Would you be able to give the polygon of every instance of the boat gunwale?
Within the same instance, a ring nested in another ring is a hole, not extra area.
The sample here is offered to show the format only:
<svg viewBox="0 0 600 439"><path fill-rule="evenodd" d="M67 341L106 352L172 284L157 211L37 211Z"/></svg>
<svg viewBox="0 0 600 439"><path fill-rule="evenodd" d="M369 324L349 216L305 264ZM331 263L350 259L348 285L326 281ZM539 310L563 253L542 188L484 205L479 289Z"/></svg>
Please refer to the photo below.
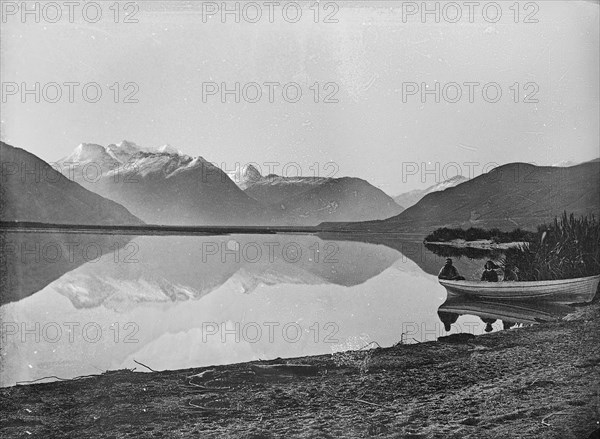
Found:
<svg viewBox="0 0 600 439"><path fill-rule="evenodd" d="M438 279L439 283L444 286L468 287L469 288L474 287L492 290L499 290L497 289L507 290L513 288L528 288L535 287L540 288L565 285L589 282L596 280L600 280L600 274L598 275L577 278L541 281L501 281L497 282L479 281L457 280Z"/></svg>

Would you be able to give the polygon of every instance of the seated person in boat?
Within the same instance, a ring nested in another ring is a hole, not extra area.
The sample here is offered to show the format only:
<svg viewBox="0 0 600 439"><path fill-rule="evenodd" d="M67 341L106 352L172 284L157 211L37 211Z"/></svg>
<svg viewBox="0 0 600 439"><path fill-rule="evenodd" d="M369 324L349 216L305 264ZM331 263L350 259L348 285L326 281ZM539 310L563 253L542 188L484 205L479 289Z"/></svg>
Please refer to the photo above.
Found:
<svg viewBox="0 0 600 439"><path fill-rule="evenodd" d="M499 268L491 261L487 261L484 267L484 271L481 277L481 281L496 282L498 282L498 275L495 270L495 268Z"/></svg>
<svg viewBox="0 0 600 439"><path fill-rule="evenodd" d="M453 265L452 259L448 258L447 257L444 267L443 266L438 275L438 279L451 280L464 280L465 278L460 275L457 270Z"/></svg>
<svg viewBox="0 0 600 439"><path fill-rule="evenodd" d="M519 271L517 267L515 266L510 265L506 265L504 268L504 274L503 281L518 281L518 273Z"/></svg>

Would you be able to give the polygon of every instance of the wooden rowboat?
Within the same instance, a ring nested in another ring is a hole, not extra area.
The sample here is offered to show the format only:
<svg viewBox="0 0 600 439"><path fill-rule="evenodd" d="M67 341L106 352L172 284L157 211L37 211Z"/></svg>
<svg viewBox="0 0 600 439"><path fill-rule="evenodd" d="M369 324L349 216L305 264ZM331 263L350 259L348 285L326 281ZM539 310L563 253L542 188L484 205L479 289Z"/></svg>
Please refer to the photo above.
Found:
<svg viewBox="0 0 600 439"><path fill-rule="evenodd" d="M591 301L596 293L600 279L600 275L587 277L571 279L544 281L493 282L469 281L464 280L458 281L439 279L440 284L444 286L450 295L464 295L486 299L511 300L544 300L562 303L586 302Z"/></svg>

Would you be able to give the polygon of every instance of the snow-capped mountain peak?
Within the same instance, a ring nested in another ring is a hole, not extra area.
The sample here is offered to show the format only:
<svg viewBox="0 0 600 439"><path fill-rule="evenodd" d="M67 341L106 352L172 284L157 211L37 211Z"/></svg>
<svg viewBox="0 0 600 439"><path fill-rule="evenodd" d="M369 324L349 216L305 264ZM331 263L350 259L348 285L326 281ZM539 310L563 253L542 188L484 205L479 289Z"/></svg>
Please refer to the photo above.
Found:
<svg viewBox="0 0 600 439"><path fill-rule="evenodd" d="M158 148L157 147L157 152L161 153L172 154L181 155L185 155L184 153L170 145L171 144L166 144L162 146Z"/></svg>
<svg viewBox="0 0 600 439"><path fill-rule="evenodd" d="M117 160L113 155L108 153L105 148L101 145L90 143L80 143L75 149L72 154L61 160L66 163L90 163L90 162L106 164L112 164Z"/></svg>
<svg viewBox="0 0 600 439"><path fill-rule="evenodd" d="M111 144L106 147L107 153L123 163L128 161L133 156L138 153L161 154L176 155L186 157L188 156L182 152L169 144L154 148L146 147L141 146L131 141L124 140L117 144Z"/></svg>
<svg viewBox="0 0 600 439"><path fill-rule="evenodd" d="M135 154L146 150L133 143L128 141L124 140L117 144L111 144L106 147L106 151L113 157L121 162L126 162Z"/></svg>
<svg viewBox="0 0 600 439"><path fill-rule="evenodd" d="M261 178L262 176L259 170L258 170L252 165L248 165L245 169L243 173L243 176L248 179L257 180Z"/></svg>
<svg viewBox="0 0 600 439"><path fill-rule="evenodd" d="M117 147L117 148L124 151L129 151L136 152L141 151L146 149L142 147L141 147L134 142L129 141L125 140L123 140L115 146Z"/></svg>
<svg viewBox="0 0 600 439"><path fill-rule="evenodd" d="M104 147L100 145L91 143L80 143L75 149L72 155L77 157L82 158L93 156L100 155L106 152Z"/></svg>
<svg viewBox="0 0 600 439"><path fill-rule="evenodd" d="M244 190L254 183L259 181L263 178L259 170L251 164L247 164L247 165L239 167L233 172L227 172L227 174L234 182L240 189Z"/></svg>
<svg viewBox="0 0 600 439"><path fill-rule="evenodd" d="M147 148L130 141L124 140L116 144L110 144L105 147L101 145L92 143L83 143L78 145L70 155L60 160L58 164L65 165L69 164L66 170L60 170L69 178L79 180L83 177L77 171L74 176L68 170L72 163L82 166L89 163L93 163L100 166L103 174L110 175L118 181L119 177L115 175L127 175L138 172L142 175L147 175L162 171L166 175L174 172L179 168L189 167L191 163L196 161L205 162L201 157L194 159L178 150L167 144L157 148Z"/></svg>

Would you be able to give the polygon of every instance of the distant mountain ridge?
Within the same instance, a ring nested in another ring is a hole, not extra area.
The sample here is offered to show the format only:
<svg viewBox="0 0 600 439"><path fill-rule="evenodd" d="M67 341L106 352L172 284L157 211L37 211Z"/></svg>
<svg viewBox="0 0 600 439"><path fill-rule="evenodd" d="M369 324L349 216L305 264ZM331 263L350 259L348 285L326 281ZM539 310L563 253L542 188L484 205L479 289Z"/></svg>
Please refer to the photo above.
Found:
<svg viewBox="0 0 600 439"><path fill-rule="evenodd" d="M439 227L478 227L487 228L496 227L502 230L510 230L517 228L535 229L540 224L551 221L564 211L578 215L595 214L598 218L600 211L600 162L593 161L566 168L548 166L541 167L523 163L513 163L498 167L487 173L444 191L430 193L416 204L395 217L382 221L374 221L341 225L330 225L326 227L360 231L393 232L428 232Z"/></svg>
<svg viewBox="0 0 600 439"><path fill-rule="evenodd" d="M249 165L243 170L241 180L239 186L244 188L245 193L265 205L277 203L290 198L319 186L324 183L331 180L330 178L320 177L304 177L300 176L294 177L285 177L274 174L270 174L266 176L262 176L260 172L253 165Z"/></svg>
<svg viewBox="0 0 600 439"><path fill-rule="evenodd" d="M298 223L308 220L315 225L325 221L361 221L361 218L383 219L392 217L403 211L402 207L395 203L393 199L382 191L362 179L349 177L330 179L317 186L278 203L280 209L289 217L297 219Z"/></svg>
<svg viewBox="0 0 600 439"><path fill-rule="evenodd" d="M551 165L554 167L570 167L580 165L578 164L592 163L600 161L600 158L596 158L594 159L582 162L577 162L570 160L564 160L554 164Z"/></svg>
<svg viewBox="0 0 600 439"><path fill-rule="evenodd" d="M387 195L364 180L353 178L285 177L274 175L262 176L256 168L249 165L240 174L229 175L202 157L192 158L171 147L153 149L141 147L132 142L125 141L105 146L82 143L68 156L58 161L57 165L65 175L92 191L122 204L148 223L170 225L315 225L323 221L357 221L388 218L401 212L402 208Z"/></svg>
<svg viewBox="0 0 600 439"><path fill-rule="evenodd" d="M363 218L382 219L396 215L403 210L392 198L366 181L358 178L346 177L337 178L323 177L285 177L272 174L263 177L257 169L249 165L243 174L240 186L245 188L244 192L261 203L279 211L290 223L298 225L316 225L324 221L359 221Z"/></svg>
<svg viewBox="0 0 600 439"><path fill-rule="evenodd" d="M133 215L123 206L86 189L57 172L52 166L25 150L0 142L0 159L2 166L0 193L0 221L38 222L62 224L103 225L128 225L143 224L141 220Z"/></svg>
<svg viewBox="0 0 600 439"><path fill-rule="evenodd" d="M455 186L469 180L469 179L461 175L458 175L422 190L417 189L417 190L410 191L394 197L394 201L406 209L418 203L423 197L430 193L442 191Z"/></svg>

